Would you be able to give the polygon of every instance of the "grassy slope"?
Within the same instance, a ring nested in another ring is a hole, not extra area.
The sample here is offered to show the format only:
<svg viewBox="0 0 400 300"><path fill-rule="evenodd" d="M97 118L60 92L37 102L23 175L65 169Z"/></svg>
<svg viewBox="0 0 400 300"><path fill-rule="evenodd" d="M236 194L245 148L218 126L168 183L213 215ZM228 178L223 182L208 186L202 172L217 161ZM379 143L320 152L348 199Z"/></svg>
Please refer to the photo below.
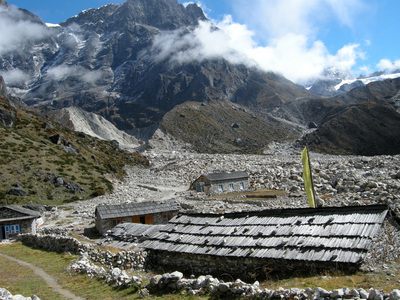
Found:
<svg viewBox="0 0 400 300"><path fill-rule="evenodd" d="M275 120L268 120L239 106L229 102L223 101L213 101L206 103L187 102L176 107L165 115L161 125L168 133L193 145L196 150L200 152L217 153L260 153L270 142L277 141L294 140L298 134L293 127Z"/></svg>
<svg viewBox="0 0 400 300"><path fill-rule="evenodd" d="M135 153L129 153L118 148L110 142L101 140L79 133L71 131L57 124L53 123L32 111L16 109L12 108L4 98L0 98L0 108L14 111L16 115L16 124L10 128L0 127L0 204L13 204L36 203L54 205L98 195L112 191L112 184L107 180L106 176L124 177L125 173L123 167L128 164L148 164L147 159ZM60 145L53 144L48 137L56 134L63 134L66 140L77 146L79 150L79 155L75 155L65 152ZM14 184L18 184L29 194L23 197L10 195L6 193ZM80 193L57 184L55 179L59 177L70 184L85 190ZM54 128L46 129L46 124L51 124Z"/></svg>

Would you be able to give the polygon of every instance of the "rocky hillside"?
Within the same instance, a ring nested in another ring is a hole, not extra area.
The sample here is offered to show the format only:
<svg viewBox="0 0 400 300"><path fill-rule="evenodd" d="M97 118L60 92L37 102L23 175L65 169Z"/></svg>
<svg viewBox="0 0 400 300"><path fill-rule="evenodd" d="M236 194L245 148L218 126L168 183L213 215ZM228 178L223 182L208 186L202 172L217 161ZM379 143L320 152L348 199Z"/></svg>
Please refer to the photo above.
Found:
<svg viewBox="0 0 400 300"><path fill-rule="evenodd" d="M171 135L192 145L196 151L200 152L217 153L262 153L263 149L273 142L278 141L282 142L295 139L301 132L298 128L272 118L268 119L241 106L227 101L212 101L207 103L187 102L176 107L165 115L161 124L161 128Z"/></svg>
<svg viewBox="0 0 400 300"><path fill-rule="evenodd" d="M124 166L138 164L146 166L149 162L145 158L137 154L123 151L114 143L97 139L83 133L78 133L67 129L59 124L49 121L31 109L27 110L14 107L4 97L0 97L0 180L2 184L0 188L0 204L23 203L36 203L56 205L67 202L98 196L113 191L113 186L109 179L122 178L125 174ZM13 103L19 100L14 99Z"/></svg>
<svg viewBox="0 0 400 300"><path fill-rule="evenodd" d="M361 104L335 106L330 112L322 121L318 129L304 138L302 142L309 145L309 148L322 153L337 154L365 155L369 156L374 155L394 155L400 153L400 115L388 105L384 105L375 103L359 103Z"/></svg>

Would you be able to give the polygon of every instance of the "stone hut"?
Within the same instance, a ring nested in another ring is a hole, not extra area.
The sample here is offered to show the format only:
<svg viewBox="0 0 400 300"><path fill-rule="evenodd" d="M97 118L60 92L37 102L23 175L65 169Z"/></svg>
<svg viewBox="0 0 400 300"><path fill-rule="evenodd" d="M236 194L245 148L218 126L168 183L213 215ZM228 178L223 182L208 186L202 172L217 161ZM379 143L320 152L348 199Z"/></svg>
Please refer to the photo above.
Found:
<svg viewBox="0 0 400 300"><path fill-rule="evenodd" d="M179 212L180 208L179 204L174 200L165 200L159 201L133 203L128 203L112 205L100 205L96 207L95 211L96 225L96 229L102 234L113 228L120 223L130 223L153 224L165 224Z"/></svg>
<svg viewBox="0 0 400 300"><path fill-rule="evenodd" d="M389 207L381 205L368 206L294 209L280 209L250 212L219 214L179 214L158 232L153 233L139 245L149 251L152 265L181 271L190 274L229 274L233 278L252 279L268 277L271 273L281 276L295 275L296 271L302 274L313 273L323 270L340 270L352 272L360 267L385 219Z"/></svg>
<svg viewBox="0 0 400 300"><path fill-rule="evenodd" d="M41 224L41 216L38 212L25 208L21 206L13 205L8 205L0 207L0 239L7 239L20 233L29 233L36 234L37 227Z"/></svg>
<svg viewBox="0 0 400 300"><path fill-rule="evenodd" d="M198 192L204 192L208 194L222 194L228 192L237 192L247 190L249 187L249 177L247 173L243 171L237 171L233 172L225 172L213 173L202 175L191 184L190 189L196 190Z"/></svg>

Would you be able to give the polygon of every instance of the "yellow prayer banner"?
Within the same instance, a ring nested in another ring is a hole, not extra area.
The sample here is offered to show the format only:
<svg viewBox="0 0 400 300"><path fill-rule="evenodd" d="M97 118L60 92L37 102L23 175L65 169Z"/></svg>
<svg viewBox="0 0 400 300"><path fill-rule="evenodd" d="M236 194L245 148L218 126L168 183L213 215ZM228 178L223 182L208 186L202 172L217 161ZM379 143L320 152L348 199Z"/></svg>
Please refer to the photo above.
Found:
<svg viewBox="0 0 400 300"><path fill-rule="evenodd" d="M301 157L303 164L304 169L303 170L303 177L306 191L310 207L315 208L314 190L310 163L307 146L305 147L303 151L301 153Z"/></svg>

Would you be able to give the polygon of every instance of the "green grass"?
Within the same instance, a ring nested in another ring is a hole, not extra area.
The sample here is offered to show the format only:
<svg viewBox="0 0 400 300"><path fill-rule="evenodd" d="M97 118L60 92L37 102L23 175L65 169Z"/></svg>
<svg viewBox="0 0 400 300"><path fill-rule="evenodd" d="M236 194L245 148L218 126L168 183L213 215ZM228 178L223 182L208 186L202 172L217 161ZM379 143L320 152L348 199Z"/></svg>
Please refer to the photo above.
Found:
<svg viewBox="0 0 400 300"><path fill-rule="evenodd" d="M56 279L60 286L76 295L85 299L100 299L104 300L113 299L139 299L139 292L138 287L133 286L126 289L115 288L109 285L105 281L98 279L91 279L85 275L77 274L68 274L67 267L79 256L44 251L30 248L19 243L15 243L11 245L0 245L0 252L30 263L45 270L49 274ZM26 297L36 295L42 299L64 299L60 295L56 295L46 284L44 281L37 277L29 267L24 267L0 257L0 287L5 288L13 294L20 294ZM208 299L208 297L198 298L177 294L159 295L153 295L148 299ZM149 283L150 278L155 274L140 272L131 275L141 276L144 286Z"/></svg>
<svg viewBox="0 0 400 300"><path fill-rule="evenodd" d="M84 275L70 274L65 270L78 257L74 255L60 254L33 249L18 243L13 244L0 246L0 253L4 253L37 266L41 268L54 277L61 286L75 294L86 299L139 299L138 289L134 287L127 289L116 289L108 285L103 280L91 279ZM400 273L400 260L387 264L394 276L389 275L388 270L371 273L358 272L354 275L332 274L326 274L310 277L298 277L280 280L268 280L260 283L260 288L275 290L282 286L284 289L297 288L303 289L321 287L329 291L345 287L358 289L363 288L367 290L370 288L381 289L388 293L399 287ZM42 299L63 299L57 295L39 278L28 267L24 267L0 257L0 287L6 288L13 294L20 294L31 297L34 293ZM165 294L151 295L150 299L209 299L205 296L201 298L177 294ZM154 274L140 272L131 275L141 276L144 287Z"/></svg>
<svg viewBox="0 0 400 300"><path fill-rule="evenodd" d="M106 193L110 193L113 189L112 185L106 178L107 173L116 178L123 178L126 174L123 166L130 165L148 165L147 159L136 153L130 153L114 146L111 142L101 140L69 130L56 123L50 121L35 113L11 108L6 100L0 97L0 108L13 110L16 116L16 124L11 128L0 127L0 180L2 184L0 188L0 204L18 204L35 203L51 205L58 205L78 199L82 200L102 194L95 189L102 189ZM66 153L60 145L53 144L48 137L56 134L62 134L68 142L73 144L80 150L78 155ZM82 188L83 192L72 192L64 186L57 186L54 175ZM29 195L25 197L17 197L5 194L14 184L20 184ZM52 123L55 129L45 129L45 123Z"/></svg>

